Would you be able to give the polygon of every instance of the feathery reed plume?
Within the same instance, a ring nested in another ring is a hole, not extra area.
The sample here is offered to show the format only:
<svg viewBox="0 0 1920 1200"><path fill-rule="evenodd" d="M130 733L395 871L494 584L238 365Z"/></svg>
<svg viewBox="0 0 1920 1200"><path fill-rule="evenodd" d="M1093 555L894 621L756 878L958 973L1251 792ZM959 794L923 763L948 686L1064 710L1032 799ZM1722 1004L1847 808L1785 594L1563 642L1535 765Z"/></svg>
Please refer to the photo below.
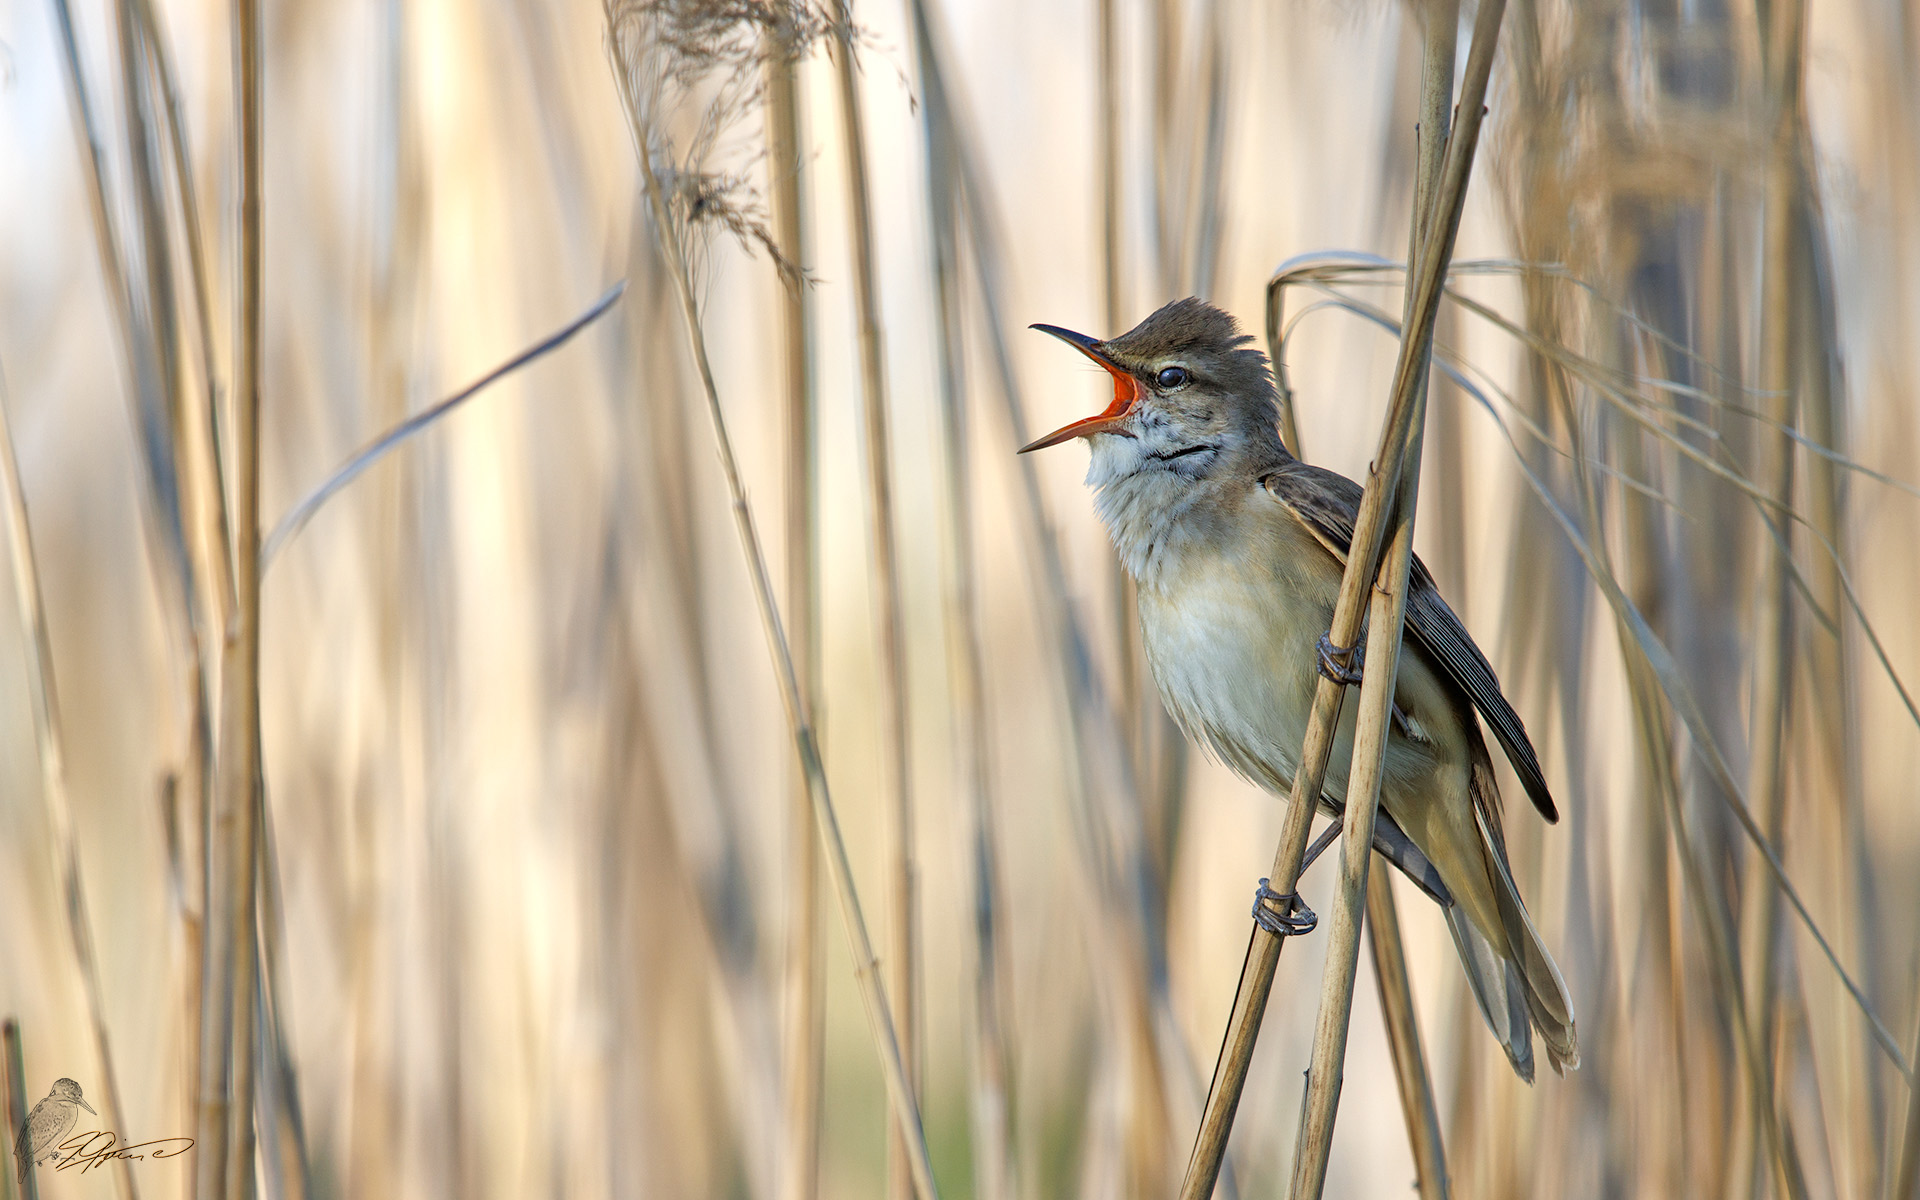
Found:
<svg viewBox="0 0 1920 1200"><path fill-rule="evenodd" d="M665 125L672 115L671 99L726 59L700 60L699 54L725 47L726 42L692 38L671 8L610 2L606 13L616 74L626 106L655 232L679 301L684 331L699 374L709 419L729 493L736 530L780 684L782 699L813 802L814 818L823 838L851 947L868 1022L879 1053L896 1126L904 1140L909 1173L921 1200L937 1196L912 1082L868 935L825 776L774 597L773 588L727 431L699 317L686 247L688 234L717 216L692 206L676 209L663 183L662 170L672 170L680 179L699 178L700 155L719 138L722 103L710 104L689 158L677 159ZM692 44L693 51L675 59L673 47ZM722 73L723 94L730 88Z"/></svg>

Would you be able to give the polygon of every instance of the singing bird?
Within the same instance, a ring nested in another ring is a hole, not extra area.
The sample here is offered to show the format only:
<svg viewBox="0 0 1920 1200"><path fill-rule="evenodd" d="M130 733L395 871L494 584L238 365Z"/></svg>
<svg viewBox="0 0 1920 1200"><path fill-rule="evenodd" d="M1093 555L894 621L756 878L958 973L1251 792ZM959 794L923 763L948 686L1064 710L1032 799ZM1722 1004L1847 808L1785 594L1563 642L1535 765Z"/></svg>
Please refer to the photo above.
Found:
<svg viewBox="0 0 1920 1200"><path fill-rule="evenodd" d="M43 1161L58 1154L60 1144L77 1120L76 1106L98 1115L82 1097L80 1085L67 1077L55 1081L48 1095L36 1104L21 1128L16 1143L16 1166L20 1181L24 1184L29 1163Z"/></svg>
<svg viewBox="0 0 1920 1200"><path fill-rule="evenodd" d="M1118 556L1136 584L1142 641L1162 702L1188 736L1253 783L1285 798L1290 791L1316 685L1321 640L1330 625L1362 494L1356 482L1293 458L1277 434L1277 397L1267 360L1228 313L1191 297L1169 304L1123 335L1104 341L1045 324L1032 327L1068 342L1111 374L1115 391L1109 408L1030 443L1022 453L1085 437L1092 451L1087 481ZM1520 1077L1533 1080L1532 1023L1559 1073L1579 1064L1574 1017L1564 981L1526 911L1508 865L1497 779L1478 721L1492 730L1541 816L1554 823L1558 814L1530 740L1487 662L1416 556L1412 568L1375 845L1442 906L1478 1005ZM1346 705L1335 741L1319 807L1336 815L1344 808L1356 706Z"/></svg>

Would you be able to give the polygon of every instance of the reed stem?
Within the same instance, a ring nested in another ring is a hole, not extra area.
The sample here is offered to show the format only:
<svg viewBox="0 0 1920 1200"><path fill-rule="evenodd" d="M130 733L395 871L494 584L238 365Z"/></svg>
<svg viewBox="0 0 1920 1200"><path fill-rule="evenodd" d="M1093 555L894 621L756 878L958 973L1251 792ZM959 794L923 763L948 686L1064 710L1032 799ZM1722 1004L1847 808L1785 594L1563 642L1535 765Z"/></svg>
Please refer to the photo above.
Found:
<svg viewBox="0 0 1920 1200"><path fill-rule="evenodd" d="M259 0L234 0L234 62L239 167L237 240L239 259L231 453L232 461L235 608L228 623L222 655L221 715L216 767L215 828L226 853L215 877L227 919L208 943L208 955L225 958L226 987L203 991L203 1002L224 1009L228 1075L216 1106L226 1125L223 1165L210 1157L198 1180L203 1196L211 1196L217 1178L226 1200L246 1200L254 1194L258 991L258 859L262 790L259 731L260 569L259 478L263 300L261 10Z"/></svg>
<svg viewBox="0 0 1920 1200"><path fill-rule="evenodd" d="M839 0L838 41L833 53L846 165L859 344L874 625L878 640L883 788L890 801L887 870L886 967L894 1019L905 1058L909 1084L917 1094L920 1084L919 952L916 933L918 910L903 614L892 495L889 405L879 308L865 131L857 82L851 0ZM909 1195L910 1175L905 1131L896 1125L889 1143L889 1195L898 1199Z"/></svg>
<svg viewBox="0 0 1920 1200"><path fill-rule="evenodd" d="M1368 875L1366 921L1377 983L1417 1177L1420 1200L1446 1200L1451 1192L1441 1129L1415 1009L1390 875L1377 862Z"/></svg>
<svg viewBox="0 0 1920 1200"><path fill-rule="evenodd" d="M1423 390L1426 363L1445 274L1458 226L1505 0L1484 0L1479 10L1460 102L1458 127L1449 142L1441 184L1433 202L1432 232L1408 284L1413 297L1380 441L1357 518L1330 635L1336 645L1356 645L1362 620L1361 601L1374 579L1387 524L1387 500L1402 472ZM1181 1192L1182 1200L1203 1200L1212 1193L1263 1016L1283 941L1256 926L1213 1084ZM1277 894L1290 894L1296 886L1312 818L1322 788L1345 688L1324 676L1319 679L1290 798L1288 814L1270 875L1270 885ZM1348 811L1371 803L1350 793ZM1337 1096L1323 1087L1321 1105L1330 1105ZM1323 1136L1331 1137L1331 1120L1326 1119ZM1296 1149L1296 1180L1302 1155ZM1364 880L1364 855L1357 872Z"/></svg>
<svg viewBox="0 0 1920 1200"><path fill-rule="evenodd" d="M1342 854L1301 1127L1295 1150L1290 1195L1295 1200L1317 1200L1323 1191L1344 1071L1344 1058L1350 1022L1363 906L1367 893L1373 835L1389 737L1412 554L1413 522L1417 497L1425 396L1424 373L1413 389L1412 417L1404 448L1392 536L1370 595L1364 670L1341 837ZM1380 488L1382 476L1376 475L1368 486Z"/></svg>
<svg viewBox="0 0 1920 1200"><path fill-rule="evenodd" d="M6 1136L0 1139L10 1146L16 1146L16 1132L23 1128L29 1116L28 1098L26 1094L22 1043L18 1021L10 1016L0 1023L0 1054L4 1060ZM22 1200L39 1200L36 1176L31 1164L15 1162L12 1170L0 1170L5 1179L0 1184L11 1199L16 1172L20 1180Z"/></svg>
<svg viewBox="0 0 1920 1200"><path fill-rule="evenodd" d="M625 96L636 140L637 156L654 229L678 299L684 332L700 378L707 414L728 492L737 537L750 577L758 612L779 682L783 706L808 786L814 820L824 844L829 872L838 898L867 1022L878 1052L894 1120L903 1133L911 1175L920 1200L938 1200L915 1095L897 1037L886 989L868 932L813 730L808 720L788 640L778 613L773 587L726 425L700 321L682 242L651 160L646 130L639 121L635 98Z"/></svg>
<svg viewBox="0 0 1920 1200"><path fill-rule="evenodd" d="M804 278L807 261L797 55L780 29L768 33L767 96L768 171L774 232L780 251L795 268L795 278L784 281L780 292L786 420L785 519L787 611L803 709L817 730L821 719L819 653L818 487L814 464L817 444L817 409L811 362L811 311ZM780 1195L786 1200L813 1200L819 1189L821 1098L824 1050L824 958L819 936L819 854L813 832L807 781L797 773L792 788L789 858L791 874L785 973L786 1016L784 1147L780 1167Z"/></svg>
<svg viewBox="0 0 1920 1200"><path fill-rule="evenodd" d="M4 389L0 386L0 489L4 489L5 522L18 615L21 625L36 746L56 877L58 878L70 942L87 1007L90 1030L101 1068L101 1118L108 1129L124 1129L124 1111L107 1026L98 962L67 781L65 745L52 648L38 566ZM138 1200L133 1178L126 1159L120 1159L114 1176L117 1192L128 1200Z"/></svg>
<svg viewBox="0 0 1920 1200"><path fill-rule="evenodd" d="M1760 340L1763 399L1770 428L1760 431L1757 485L1772 497L1775 512L1789 511L1793 488L1793 431L1798 388L1794 328L1799 288L1797 247L1802 189L1798 155L1800 71L1804 10L1798 0L1783 0L1773 6L1767 70L1775 126L1766 180L1765 233ZM1759 575L1755 620L1748 791L1769 842L1779 845L1786 815L1786 755L1795 639L1790 577L1794 527L1759 513ZM1741 953L1750 1036L1767 1069L1754 1072L1746 1096L1751 1144L1767 1153L1777 1195L1799 1195L1805 1189L1796 1176L1772 1052L1780 1016L1777 971L1781 897L1763 859L1751 856L1741 891ZM1751 1154L1733 1164L1736 1189L1750 1179L1753 1164ZM1780 1128L1776 1136L1768 1137L1769 1109Z"/></svg>
<svg viewBox="0 0 1920 1200"><path fill-rule="evenodd" d="M986 704L984 635L979 604L968 411L966 406L959 236L960 194L952 110L931 13L923 0L912 0L910 11L919 79L938 330L942 466L945 489L942 540L945 552L947 648L960 788L970 830L971 987L965 1009L971 1068L971 1107L975 1194L983 1200L1014 1200L1015 1166L1011 1132L1011 1019L1002 925L999 840L989 747L990 717Z"/></svg>

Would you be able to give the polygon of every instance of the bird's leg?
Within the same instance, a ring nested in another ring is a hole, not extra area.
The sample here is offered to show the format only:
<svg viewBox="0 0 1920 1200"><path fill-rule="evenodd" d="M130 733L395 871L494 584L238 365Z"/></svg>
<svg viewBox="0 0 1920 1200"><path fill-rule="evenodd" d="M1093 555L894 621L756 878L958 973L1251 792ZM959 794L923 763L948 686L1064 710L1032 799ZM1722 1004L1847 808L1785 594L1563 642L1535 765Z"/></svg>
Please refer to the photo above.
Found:
<svg viewBox="0 0 1920 1200"><path fill-rule="evenodd" d="M1357 640L1354 645L1342 648L1334 646L1329 632L1321 635L1317 642L1318 654L1318 667L1321 674L1332 681L1351 686L1358 686L1363 679L1357 653L1364 643L1364 638Z"/></svg>
<svg viewBox="0 0 1920 1200"><path fill-rule="evenodd" d="M1251 916L1257 924L1275 937L1299 936L1312 932L1317 924L1317 915L1294 893L1281 894L1271 890L1269 878L1261 878ZM1300 870L1302 874L1338 835L1342 826L1337 819L1329 825L1308 849L1303 858Z"/></svg>
<svg viewBox="0 0 1920 1200"><path fill-rule="evenodd" d="M1333 645L1329 632L1317 639L1318 667L1321 674L1334 681L1345 685L1356 686L1361 684L1363 673L1359 663L1365 643L1364 635L1352 647L1340 648ZM1415 736L1405 714L1397 703L1392 707L1390 715L1393 726L1404 736Z"/></svg>
<svg viewBox="0 0 1920 1200"><path fill-rule="evenodd" d="M1304 874L1342 831L1342 820L1335 817L1308 848L1303 858L1300 873Z"/></svg>
<svg viewBox="0 0 1920 1200"><path fill-rule="evenodd" d="M1261 878L1252 912L1255 923L1274 936L1281 938L1311 933L1317 925L1317 915L1294 893L1283 894L1275 892L1268 886L1270 880Z"/></svg>

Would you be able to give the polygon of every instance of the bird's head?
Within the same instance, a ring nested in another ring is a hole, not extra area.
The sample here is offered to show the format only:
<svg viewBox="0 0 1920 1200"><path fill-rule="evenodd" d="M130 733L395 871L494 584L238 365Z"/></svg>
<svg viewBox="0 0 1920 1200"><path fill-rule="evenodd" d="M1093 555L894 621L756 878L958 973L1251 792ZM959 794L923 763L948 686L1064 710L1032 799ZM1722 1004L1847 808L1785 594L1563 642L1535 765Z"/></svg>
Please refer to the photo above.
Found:
<svg viewBox="0 0 1920 1200"><path fill-rule="evenodd" d="M98 1115L82 1097L81 1086L75 1081L68 1078L62 1078L55 1081L51 1090L52 1097L65 1102L77 1104L91 1113Z"/></svg>
<svg viewBox="0 0 1920 1200"><path fill-rule="evenodd" d="M1276 396L1266 359L1231 315L1197 298L1168 303L1125 334L1103 341L1051 325L1031 326L1066 341L1106 370L1113 377L1113 401L1105 411L1068 425L1023 447L1021 454L1080 437L1088 437L1093 455L1088 481L1099 486L1151 471L1195 482L1252 453L1267 459L1283 454L1278 437Z"/></svg>

